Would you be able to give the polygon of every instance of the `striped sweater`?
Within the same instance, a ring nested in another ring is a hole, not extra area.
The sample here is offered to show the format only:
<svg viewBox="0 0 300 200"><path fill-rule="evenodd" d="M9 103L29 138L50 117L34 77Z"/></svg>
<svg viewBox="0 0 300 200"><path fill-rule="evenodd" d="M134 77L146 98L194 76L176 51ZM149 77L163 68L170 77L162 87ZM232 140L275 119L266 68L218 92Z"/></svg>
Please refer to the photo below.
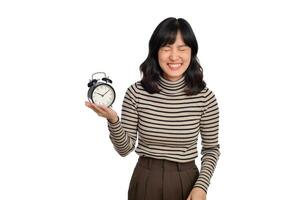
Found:
<svg viewBox="0 0 300 200"><path fill-rule="evenodd" d="M127 88L122 106L121 119L114 123L107 121L110 134L109 137L115 149L121 156L125 156L134 150L140 156L145 156L179 162L182 163L192 161L198 156L197 147L199 133L200 133L202 146L201 153L201 167L199 177L193 187L201 187L206 193L220 154L218 140L219 116L219 110L217 101L213 92L206 86L198 95L187 96L183 91L185 86L184 77L176 81L170 81L160 76L159 85L160 93L151 94L144 90L140 81L135 82ZM135 149L137 137L138 135L138 143Z"/></svg>

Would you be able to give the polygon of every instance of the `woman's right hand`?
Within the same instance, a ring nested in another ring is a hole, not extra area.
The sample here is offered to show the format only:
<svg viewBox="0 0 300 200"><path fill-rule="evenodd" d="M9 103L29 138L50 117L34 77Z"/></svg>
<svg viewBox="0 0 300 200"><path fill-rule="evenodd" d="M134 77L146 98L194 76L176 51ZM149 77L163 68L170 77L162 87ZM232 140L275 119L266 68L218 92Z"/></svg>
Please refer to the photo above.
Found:
<svg viewBox="0 0 300 200"><path fill-rule="evenodd" d="M110 107L108 107L104 105L100 105L86 101L85 104L88 107L94 111L98 115L105 118L111 122L112 123L116 123L118 120L118 116L116 112Z"/></svg>

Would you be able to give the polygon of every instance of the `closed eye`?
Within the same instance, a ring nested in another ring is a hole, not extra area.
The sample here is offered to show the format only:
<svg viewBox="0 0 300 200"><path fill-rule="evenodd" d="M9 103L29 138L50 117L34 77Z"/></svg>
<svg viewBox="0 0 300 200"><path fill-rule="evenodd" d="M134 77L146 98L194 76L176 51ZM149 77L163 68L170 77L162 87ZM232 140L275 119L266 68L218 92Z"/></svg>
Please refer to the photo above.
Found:
<svg viewBox="0 0 300 200"><path fill-rule="evenodd" d="M179 51L186 51L188 49L186 48L182 49L179 49Z"/></svg>
<svg viewBox="0 0 300 200"><path fill-rule="evenodd" d="M161 50L166 51L170 50L170 48L168 47L162 47Z"/></svg>

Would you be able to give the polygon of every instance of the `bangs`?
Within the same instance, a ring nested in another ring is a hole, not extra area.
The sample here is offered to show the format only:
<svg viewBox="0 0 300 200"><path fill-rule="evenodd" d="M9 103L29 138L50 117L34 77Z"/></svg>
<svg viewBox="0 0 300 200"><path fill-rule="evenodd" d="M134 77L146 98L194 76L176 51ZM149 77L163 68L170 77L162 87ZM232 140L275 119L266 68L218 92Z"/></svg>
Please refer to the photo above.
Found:
<svg viewBox="0 0 300 200"><path fill-rule="evenodd" d="M153 33L150 39L149 44L149 55L153 56L153 57L157 58L157 54L159 49L169 44L170 45L174 44L176 40L177 33L180 32L182 37L183 42L192 49L192 56L196 56L198 49L198 44L192 29L187 21L181 18L177 19L175 18L167 18L159 24Z"/></svg>
<svg viewBox="0 0 300 200"><path fill-rule="evenodd" d="M178 31L179 33L180 31L184 44L190 47L192 47L194 41L191 41L191 39L186 32L181 30L183 28L179 27L175 27L177 28L169 31L170 32L165 32L165 33L161 35L159 48L163 47L167 45L171 45L175 43Z"/></svg>
<svg viewBox="0 0 300 200"><path fill-rule="evenodd" d="M176 29L174 29L169 32L168 32L164 34L162 34L161 43L160 47L163 47L169 44L173 44L175 43L178 30L178 28Z"/></svg>

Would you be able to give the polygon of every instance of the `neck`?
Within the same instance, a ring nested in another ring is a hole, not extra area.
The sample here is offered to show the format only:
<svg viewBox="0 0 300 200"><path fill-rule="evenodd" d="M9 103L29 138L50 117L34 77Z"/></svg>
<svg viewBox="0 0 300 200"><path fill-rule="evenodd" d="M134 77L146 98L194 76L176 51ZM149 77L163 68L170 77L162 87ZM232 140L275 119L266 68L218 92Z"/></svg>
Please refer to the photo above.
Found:
<svg viewBox="0 0 300 200"><path fill-rule="evenodd" d="M166 80L174 82L177 81L182 78L182 76L178 77L168 77L164 74L163 73L163 78Z"/></svg>
<svg viewBox="0 0 300 200"><path fill-rule="evenodd" d="M183 91L185 86L185 76L183 76L178 79L173 81L169 80L168 80L162 76L160 76L159 83L160 88L163 92L168 93L178 93Z"/></svg>

